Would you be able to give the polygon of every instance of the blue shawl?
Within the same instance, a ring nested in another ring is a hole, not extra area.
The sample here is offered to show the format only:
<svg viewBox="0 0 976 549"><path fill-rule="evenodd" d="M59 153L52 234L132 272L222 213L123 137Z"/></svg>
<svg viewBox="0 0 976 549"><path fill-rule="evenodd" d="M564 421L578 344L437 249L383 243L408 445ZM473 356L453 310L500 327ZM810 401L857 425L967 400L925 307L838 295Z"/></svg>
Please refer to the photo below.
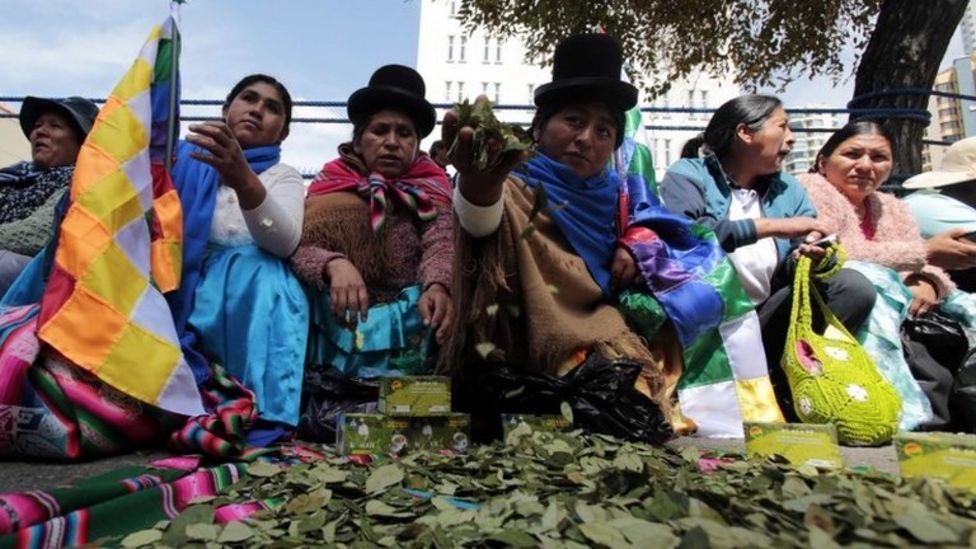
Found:
<svg viewBox="0 0 976 549"><path fill-rule="evenodd" d="M209 371L206 359L194 348L195 336L185 328L192 309L195 291L201 275L210 234L217 193L221 184L219 173L208 165L189 156L194 152L206 154L206 150L182 140L178 145L176 161L172 173L173 182L180 197L183 211L183 268L180 288L166 295L172 311L174 320L184 354L193 371L198 384L207 378ZM259 174L280 162L280 145L272 145L243 150L252 171Z"/></svg>
<svg viewBox="0 0 976 549"><path fill-rule="evenodd" d="M607 170L588 178L581 178L569 167L539 152L527 161L515 175L534 190L542 186L548 199L549 214L578 255L583 259L591 275L606 295L610 295L611 272L610 268L617 241L616 215L619 191L619 178L613 171Z"/></svg>

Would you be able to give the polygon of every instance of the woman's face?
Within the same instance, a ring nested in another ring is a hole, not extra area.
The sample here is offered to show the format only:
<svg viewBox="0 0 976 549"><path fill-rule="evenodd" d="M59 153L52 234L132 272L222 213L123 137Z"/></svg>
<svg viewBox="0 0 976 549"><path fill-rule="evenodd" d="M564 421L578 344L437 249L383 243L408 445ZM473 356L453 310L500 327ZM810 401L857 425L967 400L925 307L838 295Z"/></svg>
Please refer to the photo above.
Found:
<svg viewBox="0 0 976 549"><path fill-rule="evenodd" d="M601 102L589 102L566 106L554 114L543 127L535 130L535 137L538 149L544 154L568 166L580 177L587 178L600 173L607 164L615 147L618 129L609 108Z"/></svg>
<svg viewBox="0 0 976 549"><path fill-rule="evenodd" d="M49 111L42 114L37 120L29 135L33 163L38 168L45 169L72 165L75 164L82 142L74 126L65 115L57 111Z"/></svg>
<svg viewBox="0 0 976 549"><path fill-rule="evenodd" d="M853 204L860 205L864 199L886 181L892 170L892 152L890 143L885 137L875 134L865 134L851 137L841 143L829 156L819 158L818 171Z"/></svg>
<svg viewBox="0 0 976 549"><path fill-rule="evenodd" d="M275 87L263 81L258 81L247 86L233 99L231 103L223 108L223 115L225 122L237 138L243 149L280 143L287 135L285 129L285 107L282 96Z"/></svg>
<svg viewBox="0 0 976 549"><path fill-rule="evenodd" d="M378 172L387 178L394 178L406 174L417 156L419 140L414 123L407 115L391 110L381 110L372 116L361 136L354 145L354 149L363 159L369 172Z"/></svg>
<svg viewBox="0 0 976 549"><path fill-rule="evenodd" d="M788 118L785 111L782 107L777 107L757 131L750 131L746 125L740 124L737 133L746 145L749 154L756 167L758 174L763 175L773 174L781 170L785 158L790 152L795 139L788 125Z"/></svg>

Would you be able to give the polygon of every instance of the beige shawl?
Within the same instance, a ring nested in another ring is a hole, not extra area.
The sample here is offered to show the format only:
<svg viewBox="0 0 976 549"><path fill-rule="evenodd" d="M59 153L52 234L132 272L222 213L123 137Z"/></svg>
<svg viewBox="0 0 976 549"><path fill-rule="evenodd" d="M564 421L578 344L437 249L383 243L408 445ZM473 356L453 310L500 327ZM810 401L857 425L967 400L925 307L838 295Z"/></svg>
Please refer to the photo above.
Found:
<svg viewBox="0 0 976 549"><path fill-rule="evenodd" d="M581 353L596 351L609 358L628 358L644 365L636 388L656 402L668 416L674 418L673 396L681 367L681 353L674 337L663 337L649 344L631 331L621 313L606 300L600 288L590 275L582 258L576 254L551 217L541 212L529 225L534 193L516 178L509 178L504 187L504 213L499 230L487 237L476 240L459 230L454 292L458 314L458 334L446 355L455 367L482 358L528 368L534 372L562 376L580 364Z"/></svg>

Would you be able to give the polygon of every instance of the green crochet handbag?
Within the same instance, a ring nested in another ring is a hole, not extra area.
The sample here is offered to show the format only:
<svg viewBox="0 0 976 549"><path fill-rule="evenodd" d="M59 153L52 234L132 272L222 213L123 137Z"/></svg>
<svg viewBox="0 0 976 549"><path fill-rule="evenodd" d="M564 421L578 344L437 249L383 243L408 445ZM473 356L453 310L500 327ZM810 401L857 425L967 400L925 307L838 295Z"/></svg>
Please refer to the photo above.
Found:
<svg viewBox="0 0 976 549"><path fill-rule="evenodd" d="M791 320L781 364L785 371L793 397L795 410L802 422L821 424L830 423L835 425L840 443L850 445L881 445L889 442L898 428L901 409L901 399L892 385L882 376L874 362L864 349L827 307L819 293L810 283L811 259L802 256L797 264L794 282ZM829 272L812 275L822 279L832 276L838 271L846 256L843 248L835 244L828 248L828 260L832 255L838 260ZM813 330L811 294L827 325L823 336Z"/></svg>

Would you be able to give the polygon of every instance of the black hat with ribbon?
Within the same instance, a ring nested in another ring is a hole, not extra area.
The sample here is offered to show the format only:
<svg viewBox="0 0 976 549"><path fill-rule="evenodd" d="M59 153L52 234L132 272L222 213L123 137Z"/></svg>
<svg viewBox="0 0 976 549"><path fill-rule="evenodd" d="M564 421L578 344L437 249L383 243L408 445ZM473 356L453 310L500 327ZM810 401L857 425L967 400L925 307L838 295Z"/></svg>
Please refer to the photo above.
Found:
<svg viewBox="0 0 976 549"><path fill-rule="evenodd" d="M414 123L419 136L423 138L430 134L436 124L436 113L434 108L425 98L426 87L423 78L416 70L402 65L392 64L378 68L372 75L367 86L356 91L349 97L347 104L347 113L350 120L357 125L363 124L375 113L385 109L395 110L406 114Z"/></svg>
<svg viewBox="0 0 976 549"><path fill-rule="evenodd" d="M555 49L553 60L552 81L537 88L534 95L535 104L539 107L583 101L600 101L606 103L610 108L621 112L629 110L637 104L638 89L629 83L621 80L623 56L620 44L608 34L573 34L562 40Z"/></svg>

